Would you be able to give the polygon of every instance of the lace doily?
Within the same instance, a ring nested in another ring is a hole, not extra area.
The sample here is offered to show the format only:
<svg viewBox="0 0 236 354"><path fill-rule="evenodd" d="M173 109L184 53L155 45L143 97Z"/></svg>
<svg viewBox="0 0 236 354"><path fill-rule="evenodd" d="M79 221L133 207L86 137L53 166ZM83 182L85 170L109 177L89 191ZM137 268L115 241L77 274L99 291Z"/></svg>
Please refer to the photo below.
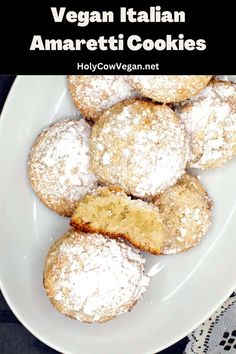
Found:
<svg viewBox="0 0 236 354"><path fill-rule="evenodd" d="M188 337L190 341L187 345L185 350L185 354L229 354L236 354L236 291L210 318L190 334Z"/></svg>

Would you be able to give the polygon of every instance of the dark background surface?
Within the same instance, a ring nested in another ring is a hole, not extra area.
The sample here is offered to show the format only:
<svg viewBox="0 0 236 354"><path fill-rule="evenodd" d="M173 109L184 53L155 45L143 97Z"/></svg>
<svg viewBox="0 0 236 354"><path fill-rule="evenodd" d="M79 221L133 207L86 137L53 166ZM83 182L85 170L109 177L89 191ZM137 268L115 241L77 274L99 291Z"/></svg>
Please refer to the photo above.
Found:
<svg viewBox="0 0 236 354"><path fill-rule="evenodd" d="M37 339L27 331L14 315L8 306L0 291L0 354L53 354L58 352L48 347ZM15 76L0 76L0 113L1 111L10 88L13 82L14 82ZM159 352L161 354L182 354L189 339L185 338L174 345L163 351ZM121 353L116 353L114 348L114 353L110 354L123 354Z"/></svg>

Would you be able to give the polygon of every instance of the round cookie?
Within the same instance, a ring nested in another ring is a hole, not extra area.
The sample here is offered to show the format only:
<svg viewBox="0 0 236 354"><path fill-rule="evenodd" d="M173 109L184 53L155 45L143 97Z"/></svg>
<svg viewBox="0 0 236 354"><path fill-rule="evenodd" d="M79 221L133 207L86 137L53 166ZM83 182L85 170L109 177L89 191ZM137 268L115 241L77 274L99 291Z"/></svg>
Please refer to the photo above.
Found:
<svg viewBox="0 0 236 354"><path fill-rule="evenodd" d="M138 251L122 241L108 238L98 234L86 234L71 229L65 235L55 242L49 251L45 264L44 275L44 285L47 295L55 308L64 314L79 321L91 323L102 322L110 320L123 313L129 311L142 296L150 282L150 278L144 274L144 266L145 260L142 255Z"/></svg>
<svg viewBox="0 0 236 354"><path fill-rule="evenodd" d="M159 102L165 103L178 102L183 101L197 94L207 85L211 78L211 75L183 75L179 76L175 75L139 75L135 76L131 75L132 76L127 76L127 81L132 85L134 89L138 91L142 96L147 97Z"/></svg>
<svg viewBox="0 0 236 354"><path fill-rule="evenodd" d="M177 106L175 110L185 125L190 139L190 146L191 152L190 156L189 167L207 169L221 166L229 160L232 156L236 154L236 84L225 81L212 81L201 93L190 100Z"/></svg>
<svg viewBox="0 0 236 354"><path fill-rule="evenodd" d="M91 129L88 123L84 119L76 120L67 119L59 121L43 130L36 140L31 150L28 162L29 171L29 178L34 191L40 199L47 207L64 216L71 216L79 199L88 192L97 187L97 179L93 173L89 170L89 137L91 133Z"/></svg>
<svg viewBox="0 0 236 354"><path fill-rule="evenodd" d="M154 204L158 207L164 223L169 230L169 237L164 241L164 245L162 251L163 254L173 254L185 251L197 245L209 229L211 222L211 215L212 203L205 190L196 177L186 173L176 184L158 196Z"/></svg>
<svg viewBox="0 0 236 354"><path fill-rule="evenodd" d="M184 173L189 153L188 141L184 127L180 120L168 106L164 105L159 105L149 101L134 99L124 101L117 104L105 111L99 120L93 127L90 142L91 159L90 163L91 169L96 175L101 183L108 185L115 185L121 187L127 194L131 194L135 196L148 198L156 195L156 194L174 184L177 180Z"/></svg>
<svg viewBox="0 0 236 354"><path fill-rule="evenodd" d="M123 76L115 75L90 75L92 76L84 75L73 75L68 77L68 85L71 96L73 101L75 105L85 117L94 120L98 120L104 109L110 108L112 105L125 99L137 96L137 94L128 83Z"/></svg>

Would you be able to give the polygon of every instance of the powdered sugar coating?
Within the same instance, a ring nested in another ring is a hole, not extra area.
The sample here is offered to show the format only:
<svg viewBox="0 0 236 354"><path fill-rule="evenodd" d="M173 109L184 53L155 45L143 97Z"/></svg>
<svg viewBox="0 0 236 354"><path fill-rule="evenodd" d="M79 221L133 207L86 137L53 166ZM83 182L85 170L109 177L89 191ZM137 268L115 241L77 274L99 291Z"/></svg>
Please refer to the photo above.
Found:
<svg viewBox="0 0 236 354"><path fill-rule="evenodd" d="M164 241L164 244L162 252L164 254L173 254L185 251L197 245L208 230L211 224L211 215L212 203L205 190L197 178L186 173L182 178L178 180L176 184L158 196L155 201L155 205L157 206L165 224L169 231L168 236Z"/></svg>
<svg viewBox="0 0 236 354"><path fill-rule="evenodd" d="M62 215L71 216L78 200L86 193L97 187L97 179L93 173L89 170L89 162L90 158L89 151L89 138L91 133L91 129L89 125L84 119L76 120L67 119L58 122L42 131L36 140L30 154L28 163L29 167L29 177L34 191L45 205Z"/></svg>
<svg viewBox="0 0 236 354"><path fill-rule="evenodd" d="M86 118L97 120L103 111L105 109L109 108L116 103L128 98L130 98L138 95L128 83L125 79L125 76L113 75L73 75L68 77L69 90L72 98L76 106Z"/></svg>
<svg viewBox="0 0 236 354"><path fill-rule="evenodd" d="M181 122L171 109L167 106L141 100L135 99L122 102L115 105L110 109L106 110L99 120L93 127L90 141L91 161L91 168L101 182L105 184L120 186L127 193L139 197L148 197L152 196L174 184L179 177L181 177L184 172L188 158L189 149L188 142L184 127Z"/></svg>
<svg viewBox="0 0 236 354"><path fill-rule="evenodd" d="M137 75L135 76L131 75L127 77L128 82L132 85L134 89L141 93L145 97L151 98L156 101L165 103L178 102L185 100L195 95L207 85L211 78L211 75L183 75L179 76L175 75Z"/></svg>
<svg viewBox="0 0 236 354"><path fill-rule="evenodd" d="M224 81L212 81L201 93L190 100L177 106L175 110L185 125L190 138L191 154L189 164L190 167L205 169L221 166L229 160L236 152L236 84Z"/></svg>
<svg viewBox="0 0 236 354"><path fill-rule="evenodd" d="M150 278L144 274L144 267L145 259L138 251L119 239L110 239L98 234L88 234L80 233L74 230L70 230L51 247L46 260L44 275L44 283L48 296L56 308L66 315L83 322L104 322L130 310L133 306L142 296L150 282Z"/></svg>

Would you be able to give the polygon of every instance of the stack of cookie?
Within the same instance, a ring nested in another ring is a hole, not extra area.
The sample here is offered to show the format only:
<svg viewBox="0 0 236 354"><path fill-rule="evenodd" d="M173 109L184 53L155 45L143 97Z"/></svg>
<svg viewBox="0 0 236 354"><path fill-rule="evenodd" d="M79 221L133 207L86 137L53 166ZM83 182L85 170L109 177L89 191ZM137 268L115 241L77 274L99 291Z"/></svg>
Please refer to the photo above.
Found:
<svg viewBox="0 0 236 354"><path fill-rule="evenodd" d="M211 223L212 202L198 179L187 172L188 167L205 169L221 166L236 153L236 85L230 82L211 80L211 76L191 76L68 76L69 90L74 103L84 117L78 120L69 119L60 121L45 129L36 140L29 157L29 177L34 190L44 204L61 215L71 217L71 229L50 248L46 261L44 275L44 283L47 294L55 307L64 314L84 322L104 322L130 310L148 287L150 280L144 269L145 258L139 251L145 251L156 255L173 254L185 251L198 244L208 230Z"/></svg>

